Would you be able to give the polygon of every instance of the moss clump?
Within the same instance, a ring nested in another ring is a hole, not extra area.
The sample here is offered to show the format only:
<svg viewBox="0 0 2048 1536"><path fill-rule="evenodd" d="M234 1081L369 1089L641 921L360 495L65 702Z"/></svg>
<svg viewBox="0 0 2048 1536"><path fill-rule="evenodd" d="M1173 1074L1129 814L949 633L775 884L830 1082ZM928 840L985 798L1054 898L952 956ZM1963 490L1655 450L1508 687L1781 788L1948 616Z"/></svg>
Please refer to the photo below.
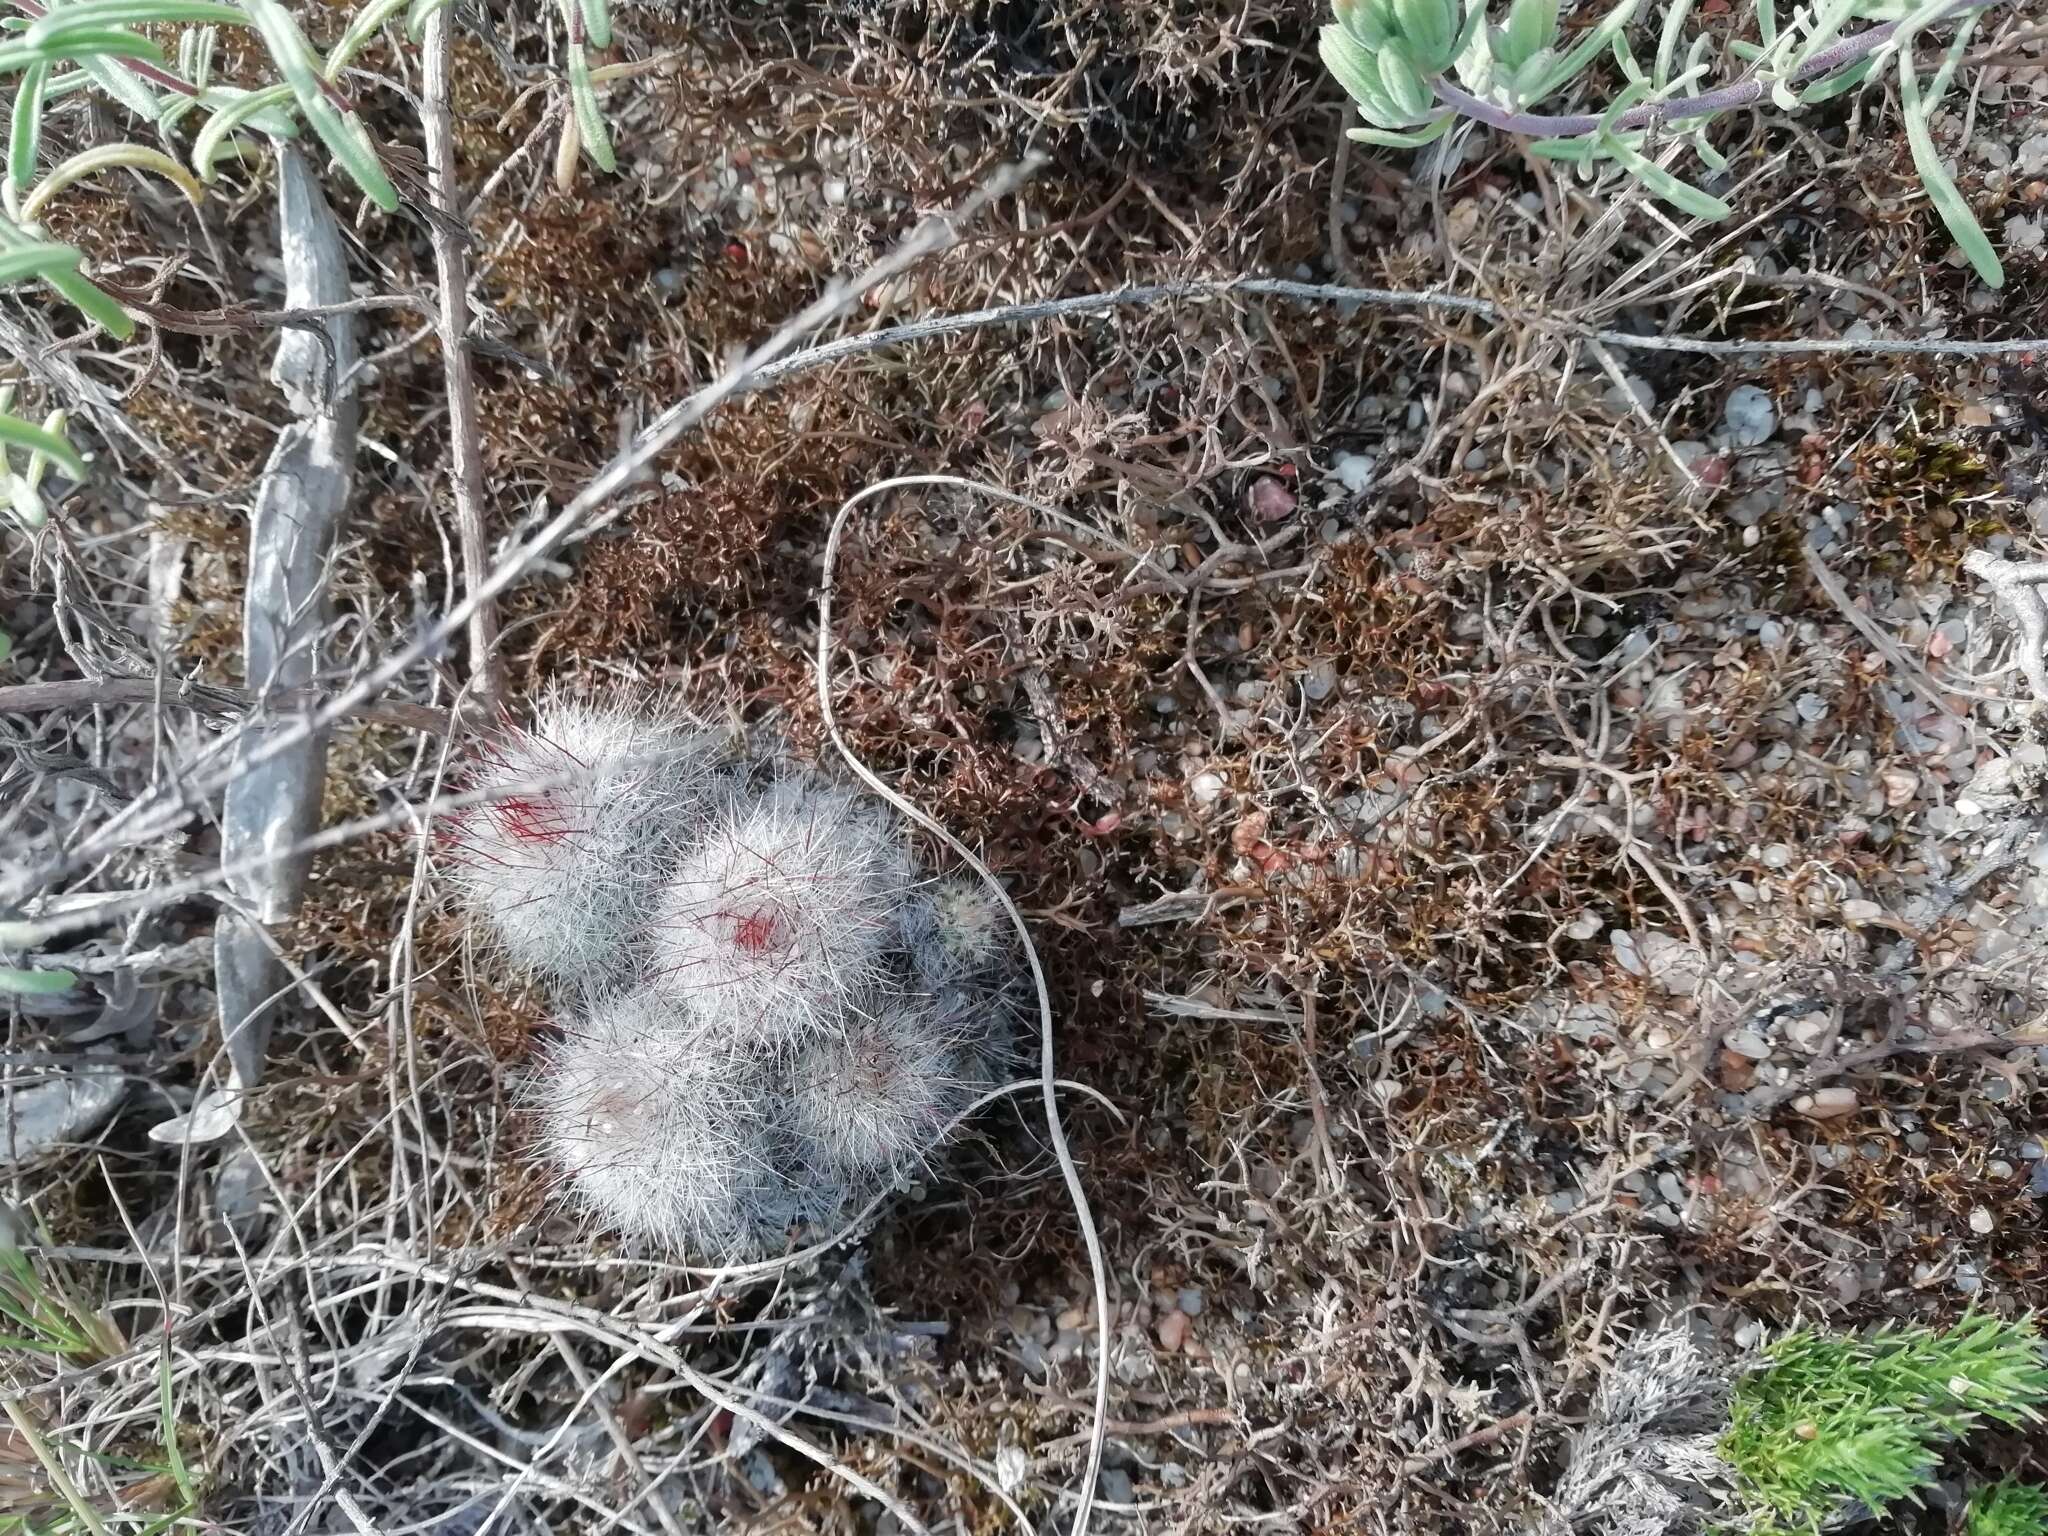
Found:
<svg viewBox="0 0 2048 1536"><path fill-rule="evenodd" d="M1966 1536L2048 1536L2048 1487L2021 1482L2015 1478L2008 1478L1973 1497L1966 1515Z"/></svg>
<svg viewBox="0 0 2048 1536"><path fill-rule="evenodd" d="M1946 1331L1891 1327L1869 1336L1795 1331L1766 1350L1767 1365L1738 1384L1720 1454L1736 1473L1739 1495L1754 1514L1757 1533L1819 1532L1859 1506L1873 1513L1915 1495L1933 1480L1941 1449L1988 1421L2009 1427L2039 1421L2048 1395L2048 1363L2031 1316L2012 1323L1974 1311Z"/></svg>

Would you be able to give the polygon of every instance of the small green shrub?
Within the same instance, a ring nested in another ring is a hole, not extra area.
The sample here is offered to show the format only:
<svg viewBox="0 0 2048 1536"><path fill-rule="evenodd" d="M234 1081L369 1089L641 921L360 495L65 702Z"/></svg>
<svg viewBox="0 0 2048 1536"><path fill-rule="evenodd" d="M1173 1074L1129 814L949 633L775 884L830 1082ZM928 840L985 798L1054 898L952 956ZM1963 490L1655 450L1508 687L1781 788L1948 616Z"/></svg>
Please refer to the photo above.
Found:
<svg viewBox="0 0 2048 1536"><path fill-rule="evenodd" d="M0 18L0 80L10 81L4 175L0 175L0 289L38 281L108 335L125 342L136 324L119 300L84 276L76 247L44 237L36 218L56 192L90 176L117 169L146 171L168 180L198 205L242 132L296 140L308 126L362 193L386 212L397 209L400 197L341 82L350 63L387 23L401 18L414 39L450 0L365 0L324 55L310 43L283 0L16 0L22 15ZM45 116L67 94L94 88L165 138L189 115L199 118L185 165L160 149L136 143L97 144L39 174ZM565 115L562 151L569 167L579 151L608 173L616 165L595 90L605 71L592 69L589 52L612 41L607 0L559 0L571 111ZM85 465L62 435L62 415L40 427L11 414L0 397L0 500L26 528L40 526L43 508L35 489L48 463L83 481ZM281 83L251 90L215 83L213 76L220 27L248 27L260 35ZM175 60L136 27L181 24ZM17 475L5 461L7 447L28 452L27 471Z"/></svg>
<svg viewBox="0 0 2048 1536"><path fill-rule="evenodd" d="M1982 279L1994 288L2003 282L2002 264L1934 146L1929 122L1952 82L1981 14L2002 0L1834 0L1797 8L1781 25L1776 0L1755 0L1755 38L1724 45L1743 66L1736 83L1707 89L1706 75L1724 46L1710 28L1685 36L1694 0L1666 0L1649 63L1638 61L1627 36L1643 0L1623 0L1567 44L1560 32L1559 0L1512 0L1502 25L1490 22L1486 0L1470 0L1461 18L1458 0L1335 0L1336 23L1321 30L1320 55L1371 126L1350 132L1355 140L1396 147L1423 146L1465 119L1528 138L1531 151L1590 173L1610 165L1639 180L1653 195L1701 219L1724 220L1732 208L1666 168L1669 147L1689 148L1712 171L1727 165L1705 133L1714 119L1767 102L1790 113L1859 87L1882 67L1895 64L1904 123L1916 168L1939 215ZM1593 113L1559 115L1533 110L1570 87L1603 52L1611 53L1625 81L1612 100ZM1923 34L1948 21L1956 27L1924 85L1916 56Z"/></svg>
<svg viewBox="0 0 2048 1536"><path fill-rule="evenodd" d="M2008 1478L1973 1497L1966 1515L1966 1536L2048 1536L2048 1488Z"/></svg>
<svg viewBox="0 0 2048 1536"><path fill-rule="evenodd" d="M2039 1421L2048 1396L2048 1362L2031 1316L2014 1323L1974 1311L1947 1331L1892 1327L1868 1336L1797 1331L1768 1346L1765 1365L1739 1382L1719 1451L1736 1473L1738 1492L1762 1536L1817 1532L1856 1505L1874 1512L1915 1495L1932 1480L1942 1447L1988 1421L2008 1427Z"/></svg>

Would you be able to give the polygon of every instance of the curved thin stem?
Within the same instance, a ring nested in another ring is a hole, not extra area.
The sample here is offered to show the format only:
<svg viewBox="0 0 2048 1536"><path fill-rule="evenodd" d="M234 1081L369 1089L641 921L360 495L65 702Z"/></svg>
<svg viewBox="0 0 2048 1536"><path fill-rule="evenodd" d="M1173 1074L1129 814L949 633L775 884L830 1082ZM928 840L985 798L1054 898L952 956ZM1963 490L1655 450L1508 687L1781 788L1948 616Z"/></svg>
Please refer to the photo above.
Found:
<svg viewBox="0 0 2048 1536"><path fill-rule="evenodd" d="M1040 1020L1040 1083L1045 1126L1087 1252L1094 1294L1097 1341L1091 1431L1070 1536L1085 1536L1097 1497L1108 1417L1109 1362L1111 1342L1107 1262L1088 1198L1066 1135L1058 1104L1053 1011L1045 970L1026 921L1004 884L963 840L889 784L858 756L837 725L831 683L835 578L838 552L851 516L864 503L898 488L945 485L1025 508L1041 518L1095 538L1094 530L1057 510L996 485L947 474L911 474L869 484L842 503L830 526L822 560L815 679L822 719L831 741L854 773L878 795L941 840L975 872L1009 918L1032 974Z"/></svg>

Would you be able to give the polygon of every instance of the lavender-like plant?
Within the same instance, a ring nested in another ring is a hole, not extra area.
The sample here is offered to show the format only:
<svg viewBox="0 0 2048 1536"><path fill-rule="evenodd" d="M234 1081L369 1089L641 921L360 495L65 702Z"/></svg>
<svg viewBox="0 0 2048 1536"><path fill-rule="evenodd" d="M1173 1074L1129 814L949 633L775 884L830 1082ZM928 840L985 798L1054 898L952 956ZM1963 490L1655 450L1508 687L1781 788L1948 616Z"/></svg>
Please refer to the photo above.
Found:
<svg viewBox="0 0 2048 1536"><path fill-rule="evenodd" d="M1353 140L1393 147L1420 147L1465 119L1528 138L1532 152L1591 171L1611 165L1638 179L1655 196L1704 220L1728 218L1730 205L1676 175L1655 157L1664 145L1685 144L1714 172L1727 165L1704 131L1719 116L1769 103L1789 113L1858 88L1882 67L1896 68L1901 109L1913 159L1935 209L1983 281L1996 288L2004 281L2000 261L1933 144L1930 120L1956 74L1980 15L2006 0L1828 0L1794 6L1782 22L1776 0L1754 0L1755 38L1727 40L1724 49L1742 63L1741 79L1703 89L1722 42L1708 30L1685 36L1694 0L1664 0L1655 53L1646 65L1637 59L1627 35L1643 0L1621 0L1567 43L1561 35L1559 0L1512 0L1501 24L1491 22L1487 1L1431 0L1334 0L1335 23L1321 29L1320 56L1370 125L1349 131ZM1572 85L1603 52L1611 53L1622 74L1622 89L1596 113L1556 114L1534 110ZM1916 56L1926 33L1949 21L1957 24L1924 86Z"/></svg>

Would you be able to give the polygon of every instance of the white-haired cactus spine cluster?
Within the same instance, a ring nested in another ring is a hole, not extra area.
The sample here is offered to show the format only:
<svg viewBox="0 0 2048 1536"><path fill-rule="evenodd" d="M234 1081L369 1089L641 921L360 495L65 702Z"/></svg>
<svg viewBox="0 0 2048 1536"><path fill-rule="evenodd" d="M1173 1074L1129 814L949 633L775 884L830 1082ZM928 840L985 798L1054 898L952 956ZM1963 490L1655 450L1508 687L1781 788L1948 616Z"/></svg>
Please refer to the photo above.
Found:
<svg viewBox="0 0 2048 1536"><path fill-rule="evenodd" d="M733 1257L772 1251L920 1170L967 1108L999 1080L1015 1045L1018 969L995 902L977 882L922 874L893 813L781 757L741 750L727 737L673 711L552 700L531 727L496 730L467 775L476 802L443 819L442 862L453 897L508 964L553 989L562 1026L525 1085L541 1148L567 1200L601 1226L684 1253Z"/></svg>

